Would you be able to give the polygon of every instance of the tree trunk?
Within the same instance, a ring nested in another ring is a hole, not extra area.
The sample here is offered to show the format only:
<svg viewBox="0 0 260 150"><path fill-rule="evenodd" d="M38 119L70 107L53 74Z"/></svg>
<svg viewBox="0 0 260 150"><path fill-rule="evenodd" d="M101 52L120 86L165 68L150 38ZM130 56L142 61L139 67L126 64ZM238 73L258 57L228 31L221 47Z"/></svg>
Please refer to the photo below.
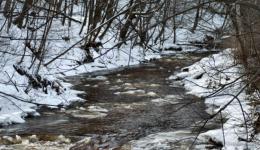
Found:
<svg viewBox="0 0 260 150"><path fill-rule="evenodd" d="M24 27L23 26L23 22L25 17L32 6L33 2L33 0L26 0L23 7L22 11L19 16L15 19L14 24L15 24L20 28Z"/></svg>

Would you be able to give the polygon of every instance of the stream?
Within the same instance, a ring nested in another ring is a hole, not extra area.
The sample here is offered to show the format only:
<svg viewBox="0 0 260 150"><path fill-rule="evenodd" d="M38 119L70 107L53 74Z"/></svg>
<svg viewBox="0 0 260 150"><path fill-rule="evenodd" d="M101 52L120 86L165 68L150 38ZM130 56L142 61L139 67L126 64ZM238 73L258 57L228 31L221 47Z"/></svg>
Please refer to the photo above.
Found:
<svg viewBox="0 0 260 150"><path fill-rule="evenodd" d="M29 139L33 135L37 136L37 142L27 142L27 144L22 144L6 145L10 149L27 149L41 147L44 149L44 145L50 149L68 149L70 145L74 149L130 149L134 145L139 146L149 144L149 140L138 143L138 139L145 139L145 137L159 133L171 133L169 132L179 133L183 131L183 135L187 135L192 136L196 135L196 130L192 125L209 117L205 111L206 107L203 99L187 94L183 86L179 83L168 80L169 76L179 71L184 67L190 65L211 53L193 53L179 54L168 56L140 65L118 70L97 72L70 77L66 78L66 81L72 83L74 89L83 92L78 95L86 101L73 104L67 109L58 109L40 108L41 117L36 117L28 118L26 123L7 126L0 128L0 135L13 137L18 135L25 139ZM180 149L181 145L168 143L166 147L157 149ZM77 142L87 137L92 141L87 144ZM56 142L56 144L49 144L63 138L70 140L66 142ZM181 143L187 148L192 141L185 143ZM190 134L185 132L190 130Z"/></svg>

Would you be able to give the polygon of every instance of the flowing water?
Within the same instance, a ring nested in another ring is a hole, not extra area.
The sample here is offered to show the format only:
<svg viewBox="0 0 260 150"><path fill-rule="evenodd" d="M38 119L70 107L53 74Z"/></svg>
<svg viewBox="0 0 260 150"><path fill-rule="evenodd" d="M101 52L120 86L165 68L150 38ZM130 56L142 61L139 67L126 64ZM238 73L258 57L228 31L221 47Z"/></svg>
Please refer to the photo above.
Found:
<svg viewBox="0 0 260 150"><path fill-rule="evenodd" d="M208 55L208 53L200 54L191 53L187 54L179 54L172 56L165 56L164 58L156 60L134 67L111 71L99 72L66 78L66 80L74 85L73 87L75 90L84 91L79 96L87 101L78 103L71 106L66 110L42 108L40 117L32 118L28 118L26 123L8 126L0 129L0 135L6 135L11 136L18 135L25 137L36 134L40 141L47 141L56 140L59 134L72 139L72 143L82 139L85 137L90 137L95 145L101 149L116 148L121 149L131 141L140 139L149 135L163 132L165 133L186 130L194 130L191 125L199 121L206 119L208 115L205 110L204 100L194 96L186 94L185 90L181 84L166 79L175 72L180 71L180 68L190 65L203 57Z"/></svg>

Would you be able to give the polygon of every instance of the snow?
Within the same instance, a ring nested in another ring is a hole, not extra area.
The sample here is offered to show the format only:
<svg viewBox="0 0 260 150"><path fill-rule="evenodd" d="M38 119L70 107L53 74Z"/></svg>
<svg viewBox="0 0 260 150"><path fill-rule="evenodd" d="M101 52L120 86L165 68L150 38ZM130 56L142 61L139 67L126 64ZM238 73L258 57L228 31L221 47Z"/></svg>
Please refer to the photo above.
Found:
<svg viewBox="0 0 260 150"><path fill-rule="evenodd" d="M216 114L220 109L224 108L221 112L222 116L228 120L223 124L223 130L221 129L210 130L206 132L199 135L198 140L208 142L210 138L223 144L225 149L244 149L248 147L253 148L251 147L257 146L251 143L247 144L239 139L247 139L247 131L249 139L253 131L253 129L248 120L251 120L252 108L249 104L244 88L245 84L242 80L241 76L243 72L241 65L236 65L234 59L233 54L231 49L226 49L224 51L202 59L198 62L184 69L180 72L173 75L168 78L174 82L182 82L184 86L188 91L187 93L195 95L201 97L205 97L205 102L208 107L207 112L212 115ZM246 130L244 118L248 122L247 125L248 130ZM238 94L237 99L234 99L233 95L235 95ZM228 106L225 105L231 102ZM223 137L223 131L225 136ZM242 109L240 106L241 103Z"/></svg>

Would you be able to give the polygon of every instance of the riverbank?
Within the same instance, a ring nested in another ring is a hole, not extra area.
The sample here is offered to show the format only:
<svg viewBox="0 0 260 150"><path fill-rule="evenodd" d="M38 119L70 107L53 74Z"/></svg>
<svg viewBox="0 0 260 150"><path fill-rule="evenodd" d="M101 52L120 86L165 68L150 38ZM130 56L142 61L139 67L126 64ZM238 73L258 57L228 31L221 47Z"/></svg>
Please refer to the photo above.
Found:
<svg viewBox="0 0 260 150"><path fill-rule="evenodd" d="M182 72L172 75L169 79L175 83L181 82L188 91L188 93L205 98L205 102L208 108L207 112L211 115L211 119L198 123L198 126L201 126L201 129L206 128L213 121L223 125L221 128L198 133L198 139L199 143L204 143L206 146L211 147L229 149L259 149L258 137L255 133L254 121L255 109L251 104L250 99L250 95L246 95L247 84L242 80L245 80L243 69L243 67L236 63L234 53L231 49L227 49L222 52L203 59L200 61L188 67L183 68Z"/></svg>

